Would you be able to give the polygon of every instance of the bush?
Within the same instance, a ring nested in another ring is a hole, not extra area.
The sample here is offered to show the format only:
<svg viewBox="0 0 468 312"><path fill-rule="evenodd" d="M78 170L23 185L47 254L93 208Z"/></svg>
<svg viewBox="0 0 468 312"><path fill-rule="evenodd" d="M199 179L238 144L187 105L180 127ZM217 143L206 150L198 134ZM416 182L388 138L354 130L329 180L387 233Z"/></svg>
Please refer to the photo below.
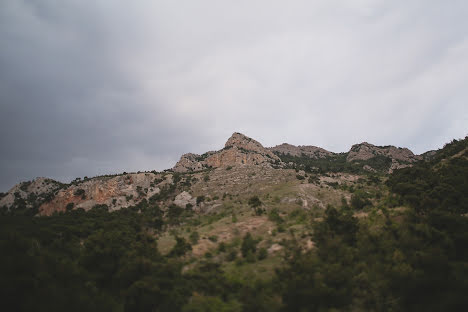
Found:
<svg viewBox="0 0 468 312"><path fill-rule="evenodd" d="M232 250L227 254L226 259L228 261L234 261L237 257L237 252L236 250Z"/></svg>
<svg viewBox="0 0 468 312"><path fill-rule="evenodd" d="M247 257L247 256L249 252L254 253L256 252L256 249L257 241L254 239L253 238L249 231L244 237L242 242L241 249L241 250L243 257Z"/></svg>
<svg viewBox="0 0 468 312"><path fill-rule="evenodd" d="M208 239L213 242L217 242L218 238L216 235L211 235L213 236L209 236Z"/></svg>
<svg viewBox="0 0 468 312"><path fill-rule="evenodd" d="M356 209L360 210L366 206L371 204L366 195L362 192L355 192L351 197L351 206Z"/></svg>
<svg viewBox="0 0 468 312"><path fill-rule="evenodd" d="M204 195L200 195L202 196L198 196L196 199L196 202L197 206L201 203L205 201L205 197Z"/></svg>
<svg viewBox="0 0 468 312"><path fill-rule="evenodd" d="M258 255L258 259L261 260L266 259L268 255L268 253L266 249L267 248L261 248L259 251Z"/></svg>
<svg viewBox="0 0 468 312"><path fill-rule="evenodd" d="M252 208L256 208L262 205L262 203L258 196L254 195L256 196L252 196L249 200L248 203Z"/></svg>
<svg viewBox="0 0 468 312"><path fill-rule="evenodd" d="M74 205L74 204L72 201L70 204L69 202L66 206L66 211L71 211L73 209Z"/></svg>
<svg viewBox="0 0 468 312"><path fill-rule="evenodd" d="M218 252L225 252L226 250L226 246L224 242L221 242L218 246Z"/></svg>
<svg viewBox="0 0 468 312"><path fill-rule="evenodd" d="M187 252L192 250L192 246L182 237L175 237L176 239L176 244L173 248L169 254L169 256L176 257L185 255Z"/></svg>
<svg viewBox="0 0 468 312"><path fill-rule="evenodd" d="M193 231L190 235L189 237L190 241L193 245L197 244L199 239L199 233L197 231Z"/></svg>

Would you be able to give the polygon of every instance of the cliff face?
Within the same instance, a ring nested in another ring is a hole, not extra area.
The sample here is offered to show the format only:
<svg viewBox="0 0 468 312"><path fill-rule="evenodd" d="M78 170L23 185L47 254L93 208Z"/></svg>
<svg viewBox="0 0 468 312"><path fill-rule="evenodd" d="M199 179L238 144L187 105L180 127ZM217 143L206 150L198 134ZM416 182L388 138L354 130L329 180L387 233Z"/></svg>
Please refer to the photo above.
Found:
<svg viewBox="0 0 468 312"><path fill-rule="evenodd" d="M333 155L336 153L331 152L319 147L313 146L296 146L286 143L269 148L269 150L276 153L294 156L305 156L316 159L325 158Z"/></svg>
<svg viewBox="0 0 468 312"><path fill-rule="evenodd" d="M128 174L111 177L105 177L89 179L76 185L71 185L63 189L59 190L53 199L42 204L39 208L40 215L49 215L56 212L66 211L66 209L75 209L82 208L87 211L96 205L107 205L110 211L117 210L134 205L144 199L148 199L152 196L160 192L160 184L164 184L160 179L160 175L152 173L136 173L132 174Z"/></svg>
<svg viewBox="0 0 468 312"><path fill-rule="evenodd" d="M191 154L184 154L174 167L173 170L176 172L183 172L196 171L208 168L231 167L242 165L259 165L271 167L272 164L280 164L281 162L280 158L271 151L265 148L258 142L240 133L235 133L226 141L224 149L214 152L209 152L203 155Z"/></svg>

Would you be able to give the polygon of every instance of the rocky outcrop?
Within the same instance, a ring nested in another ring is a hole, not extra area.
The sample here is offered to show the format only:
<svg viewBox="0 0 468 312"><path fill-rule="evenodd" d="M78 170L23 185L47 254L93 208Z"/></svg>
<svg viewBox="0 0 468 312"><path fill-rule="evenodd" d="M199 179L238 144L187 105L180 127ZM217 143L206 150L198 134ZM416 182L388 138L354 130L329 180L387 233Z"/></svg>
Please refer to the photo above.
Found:
<svg viewBox="0 0 468 312"><path fill-rule="evenodd" d="M366 142L361 143L353 145L348 153L347 160L348 162L359 161L366 161L378 156L382 156L387 158L391 160L391 164L388 170L389 173L393 172L394 170L410 166L415 162L423 159L423 157L416 155L410 150L406 148L400 148L393 146L376 146Z"/></svg>
<svg viewBox="0 0 468 312"><path fill-rule="evenodd" d="M269 150L275 153L294 156L299 157L304 156L316 159L324 158L335 155L334 153L326 150L322 148L314 146L296 146L286 143L269 148Z"/></svg>
<svg viewBox="0 0 468 312"><path fill-rule="evenodd" d="M148 199L152 196L160 192L159 184L155 182L162 183L159 175L152 173L135 173L133 174L127 174L110 177L99 177L82 181L81 183L73 184L61 190L55 195L53 199L42 204L39 208L40 215L49 215L55 212L65 211L68 209L76 209L81 208L87 211L97 205L105 205L112 211L134 205L144 199Z"/></svg>
<svg viewBox="0 0 468 312"><path fill-rule="evenodd" d="M7 192L5 196L0 199L0 207L6 207L8 211L10 209L32 208L52 197L56 191L62 187L62 184L51 179L40 177L28 182L22 182L16 185Z"/></svg>
<svg viewBox="0 0 468 312"><path fill-rule="evenodd" d="M194 198L186 191L184 191L182 192L176 196L173 202L176 205L182 208L187 208L187 205L191 205L193 208L196 204L196 198Z"/></svg>
<svg viewBox="0 0 468 312"><path fill-rule="evenodd" d="M207 168L206 164L202 162L205 158L203 156L191 153L186 153L188 154L183 154L180 159L176 164L173 169L176 172L184 172L199 171Z"/></svg>
<svg viewBox="0 0 468 312"><path fill-rule="evenodd" d="M393 146L377 146L364 142L362 143L353 145L350 150L347 157L347 161L366 160L370 159L376 156L384 156L401 163L412 163L422 159L422 157L413 154L409 149L405 148L400 148Z"/></svg>
<svg viewBox="0 0 468 312"><path fill-rule="evenodd" d="M271 151L265 148L258 142L240 133L234 133L228 140L223 149L215 152L209 152L203 155L189 154L184 154L174 167L173 170L176 172L186 172L202 170L208 168L231 167L241 165L259 165L270 166L273 164L280 164L281 162L280 158Z"/></svg>

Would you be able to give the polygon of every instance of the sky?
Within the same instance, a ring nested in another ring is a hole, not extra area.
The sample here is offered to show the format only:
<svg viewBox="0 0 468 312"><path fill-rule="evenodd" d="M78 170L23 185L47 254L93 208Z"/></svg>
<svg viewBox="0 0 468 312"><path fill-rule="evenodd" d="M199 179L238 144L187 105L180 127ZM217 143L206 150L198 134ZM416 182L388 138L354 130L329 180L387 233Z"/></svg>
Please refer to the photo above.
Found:
<svg viewBox="0 0 468 312"><path fill-rule="evenodd" d="M67 182L76 177L143 170L160 170L171 168L184 152L200 153L221 148L233 132L241 132L268 146L284 143L319 146L335 152L346 152L353 144L365 141L378 145L392 145L409 148L418 154L441 147L451 140L466 137L468 130L468 1L396 0L321 0L309 1L242 0L234 1L212 0L141 0L137 1L109 0L1 0L0 6L0 191L6 191L17 182L43 176Z"/></svg>

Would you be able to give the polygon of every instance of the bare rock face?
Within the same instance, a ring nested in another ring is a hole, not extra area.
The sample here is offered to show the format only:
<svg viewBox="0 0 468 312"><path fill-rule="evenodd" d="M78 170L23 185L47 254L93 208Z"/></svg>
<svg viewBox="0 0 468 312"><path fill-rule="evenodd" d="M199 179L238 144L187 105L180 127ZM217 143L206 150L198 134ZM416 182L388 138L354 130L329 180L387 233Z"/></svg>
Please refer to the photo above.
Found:
<svg viewBox="0 0 468 312"><path fill-rule="evenodd" d="M160 189L155 182L159 177L153 173L134 173L132 174L127 174L110 177L99 177L87 180L75 185L71 185L62 189L55 195L53 199L42 204L39 208L39 214L44 215L50 215L55 212L65 211L68 209L76 209L81 208L87 211L97 205L106 205L110 211L114 211L134 205L144 199L148 199L152 196L159 193Z"/></svg>
<svg viewBox="0 0 468 312"><path fill-rule="evenodd" d="M276 153L288 155L295 156L299 157L304 155L308 157L316 159L325 158L334 155L334 153L326 150L322 148L314 146L295 146L287 143L283 143L283 144L275 146L276 147L269 148L269 150Z"/></svg>
<svg viewBox="0 0 468 312"><path fill-rule="evenodd" d="M40 177L30 181L26 182L22 182L16 185L8 191L4 197L0 199L0 207L7 207L8 209L23 208L32 208L37 203L43 202L49 197L53 196L54 192L60 188L62 184L56 181L46 178Z"/></svg>
<svg viewBox="0 0 468 312"><path fill-rule="evenodd" d="M392 161L391 165L389 169L389 173L393 172L393 170L402 168L410 166L415 162L420 160L423 158L421 156L415 155L407 148L398 148L394 146L376 146L365 142L353 145L351 149L348 154L347 158L347 162L363 160L368 160L377 156L383 156L388 158Z"/></svg>
<svg viewBox="0 0 468 312"><path fill-rule="evenodd" d="M413 154L409 149L405 148L398 148L394 146L386 146L382 147L373 145L366 142L361 143L353 145L347 156L347 161L362 160L367 160L376 156L381 155L400 162L412 163L422 159L421 157Z"/></svg>
<svg viewBox="0 0 468 312"><path fill-rule="evenodd" d="M186 208L188 204L192 205L192 207L196 205L196 198L194 198L186 191L181 192L183 193L178 194L175 198L173 203L178 206L182 208Z"/></svg>
<svg viewBox="0 0 468 312"><path fill-rule="evenodd" d="M215 152L209 152L203 155L189 154L184 154L173 169L176 172L183 172L196 171L208 168L231 167L241 165L260 165L271 166L271 164L280 164L281 162L280 158L271 151L265 148L258 142L240 133L234 133L228 140L223 149Z"/></svg>
<svg viewBox="0 0 468 312"><path fill-rule="evenodd" d="M191 153L187 153L187 154L182 155L180 159L175 166L174 169L175 172L183 172L198 171L202 170L206 168L202 163L202 157L199 155Z"/></svg>

